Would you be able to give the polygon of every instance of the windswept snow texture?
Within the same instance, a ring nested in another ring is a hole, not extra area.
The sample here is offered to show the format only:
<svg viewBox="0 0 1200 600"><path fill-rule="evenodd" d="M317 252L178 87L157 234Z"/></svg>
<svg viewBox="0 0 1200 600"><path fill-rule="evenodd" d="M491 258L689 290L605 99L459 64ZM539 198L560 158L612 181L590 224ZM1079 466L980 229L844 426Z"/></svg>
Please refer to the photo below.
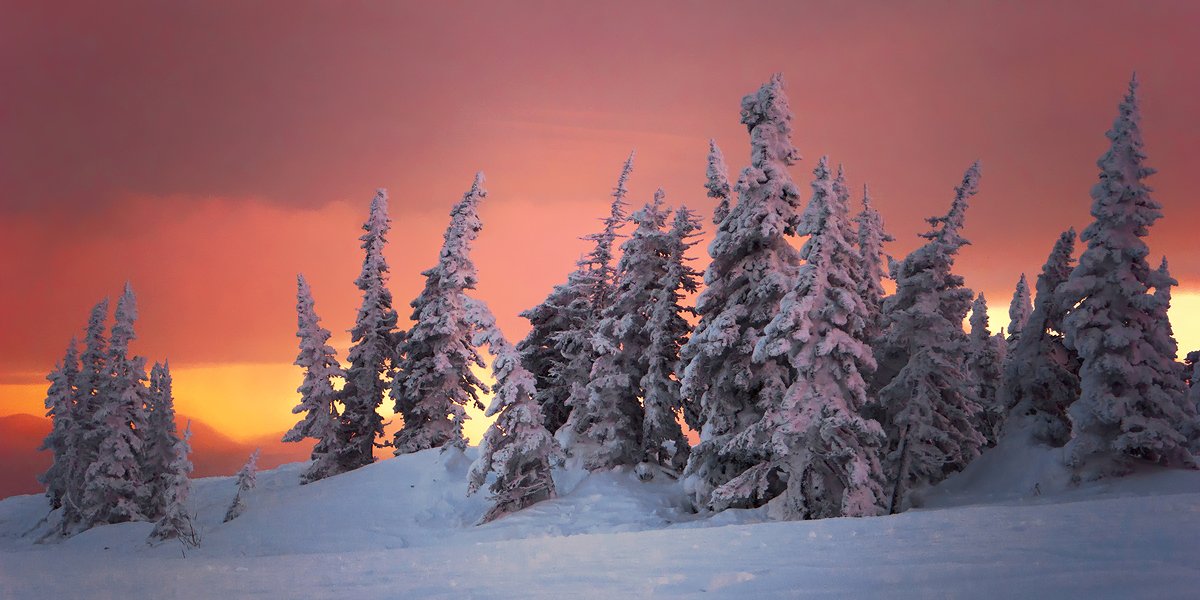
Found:
<svg viewBox="0 0 1200 600"><path fill-rule="evenodd" d="M180 544L145 545L151 523L128 523L98 527L63 542L35 544L45 524L26 534L48 510L43 496L19 496L0 501L0 597L179 598L596 598L677 597L775 598L811 597L968 598L1188 598L1200 588L1196 558L1200 549L1200 472L1155 470L1070 490L1050 465L1061 449L1037 450L1015 442L996 448L925 497L926 508L888 517L764 523L762 510L729 510L707 519L679 512L683 492L665 477L643 484L629 471L586 472L576 466L555 472L561 496L481 527L474 525L489 507L485 494L465 497L466 473L476 450L419 451L300 487L301 463L259 473L258 486L247 494L245 513L233 522L220 523L235 490L230 477L195 479L191 501L203 542L183 558ZM1040 496L1030 490L1040 480Z"/></svg>

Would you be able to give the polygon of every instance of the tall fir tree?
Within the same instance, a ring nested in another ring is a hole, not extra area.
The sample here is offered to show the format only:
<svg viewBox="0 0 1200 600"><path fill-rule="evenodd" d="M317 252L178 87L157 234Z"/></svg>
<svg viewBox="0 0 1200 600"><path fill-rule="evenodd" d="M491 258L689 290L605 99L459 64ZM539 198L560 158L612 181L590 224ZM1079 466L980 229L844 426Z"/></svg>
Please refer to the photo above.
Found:
<svg viewBox="0 0 1200 600"><path fill-rule="evenodd" d="M143 511L150 489L145 485L139 457L144 445L142 434L145 430L144 409L148 393L143 358L129 355L129 343L135 339L134 323L137 317L136 298L130 285L126 284L125 290L117 305L108 346L108 375L99 395L101 402L94 415L99 441L96 457L86 470L83 496L84 520L87 526L141 520L146 517Z"/></svg>
<svg viewBox="0 0 1200 600"><path fill-rule="evenodd" d="M761 419L735 436L727 447L743 455L760 457L759 462L713 492L713 508L752 505L770 499L768 514L781 519L806 519L845 516L879 515L884 505L883 474L878 454L885 440L880 424L860 414L867 401L867 376L876 368L870 347L863 338L868 316L856 275L862 260L854 246L848 211L848 193L832 179L825 156L814 169L813 195L802 216L797 233L809 236L799 254L806 262L800 269L795 285L782 300L779 312L766 327L753 356L759 363L779 357L788 361L797 374L778 404L768 405Z"/></svg>
<svg viewBox="0 0 1200 600"><path fill-rule="evenodd" d="M908 255L895 270L897 290L882 303L887 327L878 341L875 354L879 367L875 380L884 426L889 438L887 465L891 484L889 510L894 513L904 509L913 488L938 482L976 458L986 439L974 428L979 410L978 385L966 363L968 340L962 326L975 294L963 285L963 278L952 272L956 252L969 242L961 236L968 200L978 192L979 166L977 162L967 170L946 216L928 218L932 230L920 235L928 241Z"/></svg>
<svg viewBox="0 0 1200 600"><path fill-rule="evenodd" d="M105 388L108 378L108 341L105 335L105 322L108 315L109 301L105 298L92 308L85 330L83 350L80 356L80 369L77 400L74 413L75 428L68 431L68 446L74 449L76 459L70 466L61 525L62 533L69 533L82 524L85 518L84 499L88 469L96 459L102 435L104 431L97 419L96 415L103 401Z"/></svg>
<svg viewBox="0 0 1200 600"><path fill-rule="evenodd" d="M165 514L167 493L172 477L171 468L176 459L176 447L180 439L176 431L176 418L170 370L168 363L155 363L151 369L146 406L146 425L143 435L143 450L139 456L143 480L149 488L143 510L145 517L150 520L156 520Z"/></svg>
<svg viewBox="0 0 1200 600"><path fill-rule="evenodd" d="M1069 441L1071 430L1066 408L1079 397L1079 357L1063 344L1063 321L1071 305L1064 301L1062 285L1069 278L1074 266L1075 229L1071 228L1059 235L1036 282L1036 295L1030 315L1022 328L1022 335L1015 340L1005 362L1001 393L1005 405L1014 421L1013 431L1028 429L1034 439L1055 447L1061 447Z"/></svg>
<svg viewBox="0 0 1200 600"><path fill-rule="evenodd" d="M522 366L519 353L507 340L496 325L494 317L484 303L469 298L466 305L468 317L476 329L475 345L488 346L494 358L492 366L495 383L492 387L493 399L485 414L496 419L486 432L480 446L478 459L472 464L468 478L468 494L473 494L485 483L489 474L494 474L496 478L491 487L493 506L481 520L485 523L543 500L554 498L556 494L551 468L562 463L564 456L550 431L546 429L540 407L536 400L535 377Z"/></svg>
<svg viewBox="0 0 1200 600"><path fill-rule="evenodd" d="M297 307L298 327L296 335L299 339L300 350L293 364L304 370L303 380L297 391L300 395L300 401L292 410L292 414L305 414L281 439L285 442L298 442L306 438L316 440L310 458L311 462L301 475L302 484L322 479L338 472L335 456L338 440L339 411L336 402L338 397L333 380L345 378L345 373L336 357L336 351L327 343L332 334L320 324L320 319L316 312L311 290L302 274L297 276Z"/></svg>
<svg viewBox="0 0 1200 600"><path fill-rule="evenodd" d="M50 382L44 403L47 417L51 419L51 429L38 449L52 452L52 463L49 469L38 477L43 486L53 509L73 500L67 498L71 485L71 476L79 459L78 450L73 444L73 434L79 425L76 421L80 371L77 339L72 338L62 360L46 378Z"/></svg>
<svg viewBox="0 0 1200 600"><path fill-rule="evenodd" d="M1026 276L1022 273L1017 283L1009 308L1009 314L1008 339L1010 344L1015 344L1032 313L1033 308Z"/></svg>
<svg viewBox="0 0 1200 600"><path fill-rule="evenodd" d="M471 246L482 227L478 214L478 205L486 196L483 174L478 172L470 189L452 210L437 265L423 272L426 282L423 291L411 302L413 323L399 352L398 371L391 391L396 413L403 416L404 426L394 437L395 455L446 446L466 447L462 429L467 416L465 409L469 402L483 408L478 398L485 386L472 371L473 367L483 368L484 363L473 342L474 326L467 320L466 291L474 289L477 277L470 255Z"/></svg>
<svg viewBox="0 0 1200 600"><path fill-rule="evenodd" d="M797 252L786 239L796 233L800 203L799 192L786 169L800 157L790 140L792 118L781 76L776 75L760 89L742 99L741 122L747 126L751 141L751 163L742 173L737 183L738 201L720 225L708 250L712 260L705 274L706 289L700 294L696 308L701 320L681 351L683 397L699 404L703 418L699 443L691 452L685 474L685 488L697 507L708 507L712 491L758 463L762 457L732 451L728 443L747 426L761 419L766 407L779 404L792 379L794 371L786 359L778 356L756 364L751 355L764 329L778 311L783 296L793 288L799 261Z"/></svg>
<svg viewBox="0 0 1200 600"><path fill-rule="evenodd" d="M1166 313L1152 291L1173 284L1147 265L1148 248L1143 239L1161 215L1161 205L1150 196L1150 188L1142 181L1156 171L1145 166L1137 94L1136 77L1119 107L1119 113L1107 135L1112 146L1097 162L1101 180L1091 189L1093 221L1080 236L1087 245L1064 287L1064 301L1074 307L1064 320L1066 345L1080 356L1080 398L1067 409L1072 425L1072 438L1066 447L1067 460L1080 478L1089 479L1128 472L1135 460L1195 468L1196 462L1188 451L1187 429L1194 425L1194 410L1190 410L1182 386L1160 377L1175 359L1175 343L1157 323Z"/></svg>
<svg viewBox="0 0 1200 600"><path fill-rule="evenodd" d="M730 209L731 186L728 177L728 171L723 154L714 140L709 139L709 151L707 160L706 179L705 187L707 191L707 196L717 202L713 212L713 224L718 226L728 216Z"/></svg>
<svg viewBox="0 0 1200 600"><path fill-rule="evenodd" d="M246 462L236 475L235 479L236 491L235 496L225 515L223 522L228 522L240 516L245 511L245 495L256 486L257 478L257 463L261 449L255 449L248 458Z"/></svg>
<svg viewBox="0 0 1200 600"><path fill-rule="evenodd" d="M362 271L354 283L364 295L351 336L345 383L340 395L343 407L340 417L338 441L332 452L337 473L346 472L374 462L373 451L377 438L383 436L383 421L378 412L392 376L397 344L401 334L396 330L397 315L392 305L392 296L387 287L388 267L383 253L390 224L386 190L379 189L371 202L369 218L363 226L366 233L360 238L365 255Z"/></svg>
<svg viewBox="0 0 1200 600"><path fill-rule="evenodd" d="M863 188L862 209L855 219L857 226L857 246L862 261L859 293L867 307L868 321L864 333L865 339L873 341L881 332L883 326L881 308L883 299L886 294L881 281L886 277L884 260L887 256L883 248L884 243L895 241L893 237L885 231L883 217L872 205L868 189L865 184Z"/></svg>
<svg viewBox="0 0 1200 600"><path fill-rule="evenodd" d="M188 456L190 452L191 427L189 422L174 447L174 458L167 471L162 490L164 511L149 535L148 542L158 542L177 538L186 546L198 544L199 539L187 507L190 490L189 474L193 471L193 466Z"/></svg>
<svg viewBox="0 0 1200 600"><path fill-rule="evenodd" d="M666 235L665 254L666 266L658 286L653 290L646 328L649 342L646 353L646 371L641 380L644 415L642 425L642 462L663 466L679 473L685 466L690 449L679 422L680 414L689 427L700 428L698 406L684 400L680 392L678 367L680 350L692 328L685 315L694 314L694 309L684 304L686 295L697 293L702 273L690 267L688 253L701 229L699 216L684 206L680 206Z"/></svg>
<svg viewBox="0 0 1200 600"><path fill-rule="evenodd" d="M969 343L967 350L967 365L977 386L977 393L980 409L976 417L976 429L983 435L988 446L995 446L1007 413L1007 408L999 391L1002 378L1003 354L1003 342L989 331L988 310L984 294L980 292L971 307Z"/></svg>

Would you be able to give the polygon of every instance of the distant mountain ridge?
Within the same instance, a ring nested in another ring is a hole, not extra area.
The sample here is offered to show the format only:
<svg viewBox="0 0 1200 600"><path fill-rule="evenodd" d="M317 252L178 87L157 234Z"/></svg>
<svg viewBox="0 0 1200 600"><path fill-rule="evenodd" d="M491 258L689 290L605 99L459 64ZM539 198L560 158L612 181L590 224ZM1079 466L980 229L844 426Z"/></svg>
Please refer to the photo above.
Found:
<svg viewBox="0 0 1200 600"><path fill-rule="evenodd" d="M271 469L282 464L308 460L314 442L281 443L282 432L264 435L247 442L234 440L202 421L191 418L193 477L232 475L243 465L254 448L262 448L258 463L260 469ZM43 488L36 478L50 467L52 457L49 452L36 451L50 429L50 420L36 415L20 413L0 416L0 498L16 495L41 493ZM190 418L180 414L176 424L181 430Z"/></svg>

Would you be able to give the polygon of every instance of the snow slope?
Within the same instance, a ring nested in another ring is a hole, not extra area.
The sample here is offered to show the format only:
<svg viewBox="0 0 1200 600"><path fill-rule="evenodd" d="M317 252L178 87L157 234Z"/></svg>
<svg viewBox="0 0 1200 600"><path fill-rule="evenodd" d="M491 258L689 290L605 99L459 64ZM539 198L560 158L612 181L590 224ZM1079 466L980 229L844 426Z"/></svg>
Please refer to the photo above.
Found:
<svg viewBox="0 0 1200 600"><path fill-rule="evenodd" d="M704 520L680 510L681 494L673 481L641 482L625 471L588 474L574 468L555 473L562 496L482 527L473 525L489 507L484 493L465 498L466 471L474 453L428 451L389 460L305 486L297 485L301 463L261 473L242 517L224 525L220 521L235 491L231 476L194 480L192 499L203 539L201 547L183 553L177 543L148 548L144 541L152 525L139 523L101 527L64 541L36 544L42 529L29 530L47 512L43 497L26 495L0 501L0 597L179 598L327 598L342 594L358 598L897 597L1195 598L1200 585L1200 473L1178 471L1145 472L1127 479L1070 489L1066 483L1041 485L1041 495L1032 495L1023 476L999 476L1015 460L1000 447L923 499L927 507L891 517L776 523L763 521L761 511L728 511ZM1017 457L1047 466L1046 449Z"/></svg>

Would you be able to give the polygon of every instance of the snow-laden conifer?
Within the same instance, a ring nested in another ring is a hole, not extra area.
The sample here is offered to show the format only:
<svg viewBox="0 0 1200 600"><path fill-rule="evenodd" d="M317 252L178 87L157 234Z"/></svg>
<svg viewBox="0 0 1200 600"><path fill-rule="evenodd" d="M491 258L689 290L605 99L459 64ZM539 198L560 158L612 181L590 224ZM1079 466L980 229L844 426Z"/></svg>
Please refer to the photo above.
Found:
<svg viewBox="0 0 1200 600"><path fill-rule="evenodd" d="M377 438L383 435L383 421L377 410L384 398L392 372L399 333L396 329L397 315L392 305L392 296L387 287L388 267L383 253L390 224L388 215L386 190L379 189L372 200L369 217L363 226L366 233L360 238L365 255L362 270L355 283L364 296L353 328L344 385L340 395L343 405L339 423L338 444L332 451L337 472L349 471L374 462L373 451Z"/></svg>
<svg viewBox="0 0 1200 600"><path fill-rule="evenodd" d="M692 327L683 315L694 313L694 309L684 304L685 294L693 294L698 290L701 274L689 265L691 258L686 256L701 228L699 217L685 206L680 206L666 235L665 255L666 267L658 286L653 290L646 328L649 345L646 352L646 372L641 381L644 415L642 425L642 462L661 465L678 472L685 466L689 449L678 419L679 414L692 428L699 429L699 406L685 401L680 392L678 367L680 350Z"/></svg>
<svg viewBox="0 0 1200 600"><path fill-rule="evenodd" d="M854 246L848 211L848 197L834 186L825 156L814 169L813 195L801 218L798 234L810 236L799 253L806 262L800 269L794 288L783 298L779 312L766 328L755 349L755 360L764 361L777 357L788 361L797 374L779 403L767 406L761 419L732 438L726 447L742 455L761 457L758 463L712 492L712 506L716 509L757 504L769 499L769 514L776 518L795 519L877 515L884 506L883 475L878 453L886 437L878 423L860 414L868 398L865 378L875 367L870 347L862 338L868 312L859 294L856 272L861 260Z"/></svg>
<svg viewBox="0 0 1200 600"><path fill-rule="evenodd" d="M581 281L591 281L591 276L585 267L577 265L577 269L568 276L568 281L555 286L543 302L520 313L521 317L528 319L531 326L529 334L515 346L522 357L522 365L536 377L537 402L541 407L546 428L551 431L556 431L566 423L570 411L566 403L570 393L572 381L567 375L568 359L560 345L560 339L581 327L590 311L590 304Z"/></svg>
<svg viewBox="0 0 1200 600"><path fill-rule="evenodd" d="M63 505L71 485L71 476L78 459L77 449L73 445L73 433L77 427L76 410L80 370L77 340L72 338L62 359L45 378L50 382L44 403L47 417L51 419L51 429L38 449L52 452L52 463L49 469L38 477L44 487L52 508L58 508Z"/></svg>
<svg viewBox="0 0 1200 600"><path fill-rule="evenodd" d="M255 449L248 458L248 460L238 472L235 477L236 493L234 498L225 515L223 522L228 522L240 516L245 508L245 495L256 486L257 464L261 449Z"/></svg>
<svg viewBox="0 0 1200 600"><path fill-rule="evenodd" d="M310 288L303 276L299 274L297 298L298 337L300 350L293 364L304 370L303 380L297 391L300 395L300 401L292 410L292 414L305 414L283 437L283 442L298 442L306 438L316 440L311 455L311 463L301 475L301 484L325 478L338 472L334 451L337 447L339 415L334 380L346 376L336 357L336 351L327 343L332 334L320 324L320 319L316 312Z"/></svg>
<svg viewBox="0 0 1200 600"><path fill-rule="evenodd" d="M800 204L799 192L786 169L800 157L790 140L792 118L781 76L776 75L756 92L742 99L741 121L748 129L751 140L751 163L741 174L736 186L739 199L721 223L708 250L712 260L705 274L706 290L700 294L696 308L701 321L681 351L683 396L700 405L703 421L699 445L692 449L686 471L685 486L697 506L708 506L711 491L758 463L759 457L729 451L728 442L750 424L759 421L767 406L779 404L792 378L792 368L783 356L755 364L751 356L764 328L777 313L783 296L792 289L799 260L787 237L795 234Z"/></svg>
<svg viewBox="0 0 1200 600"><path fill-rule="evenodd" d="M476 270L470 258L471 246L482 226L478 214L478 205L487 196L482 173L478 173L470 189L450 212L451 220L445 234L437 265L421 273L426 277L425 286L419 296L411 302L413 323L402 345L392 392L396 413L403 416L404 426L394 437L395 455L446 446L466 447L462 429L468 402L483 408L478 398L485 386L472 371L472 367L483 367L484 363L473 341L475 326L467 319L466 292L476 286Z"/></svg>
<svg viewBox="0 0 1200 600"><path fill-rule="evenodd" d="M84 491L87 481L87 470L96 459L100 441L104 431L95 416L103 400L104 389L109 377L108 341L105 335L105 322L108 316L109 300L105 299L96 304L91 310L85 332L80 362L78 393L74 414L75 427L68 431L68 446L74 449L76 459L70 466L61 524L63 533L68 533L84 521Z"/></svg>
<svg viewBox="0 0 1200 600"><path fill-rule="evenodd" d="M864 338L872 342L882 331L882 318L881 307L885 292L881 282L887 275L884 261L887 257L882 244L895 241L893 237L885 231L883 218L871 203L868 187L863 185L862 210L855 219L857 226L857 246L862 261L859 292L868 311L868 321L864 333Z"/></svg>
<svg viewBox="0 0 1200 600"><path fill-rule="evenodd" d="M728 216L730 209L731 186L728 177L728 170L722 153L714 140L710 138L706 175L707 180L704 186L707 190L707 196L714 199L717 203L714 209L712 221L714 225L719 225Z"/></svg>
<svg viewBox="0 0 1200 600"><path fill-rule="evenodd" d="M1065 445L1070 437L1071 428L1066 408L1079 397L1079 361L1077 355L1063 344L1063 321L1071 305L1063 299L1062 285L1069 277L1074 264L1075 229L1062 233L1056 241L1036 282L1036 295L1030 316L1023 327L1023 333L1012 346L1006 359L1001 392L1012 419L1020 425L1012 430L1029 428L1034 439L1056 447Z"/></svg>
<svg viewBox="0 0 1200 600"><path fill-rule="evenodd" d="M99 441L95 458L87 468L83 493L84 522L88 526L145 519L144 508L150 488L145 485L139 457L143 449L142 433L145 428L143 409L147 399L146 377L143 358L128 355L130 341L135 340L134 323L137 317L136 301L132 288L127 284L116 309L108 347L108 378L101 387L100 403L94 415Z"/></svg>
<svg viewBox="0 0 1200 600"><path fill-rule="evenodd" d="M961 236L968 200L978 192L979 166L977 162L966 171L947 215L927 219L932 229L920 235L928 241L899 263L895 272L897 290L882 303L887 325L876 347L878 400L889 440L888 468L891 485L889 510L894 513L905 508L911 489L939 481L974 460L985 440L974 426L979 407L976 381L966 363L968 340L962 325L975 294L963 285L963 278L951 272L958 249L969 242Z"/></svg>
<svg viewBox="0 0 1200 600"><path fill-rule="evenodd" d="M490 521L556 495L550 467L563 463L563 455L551 432L546 429L535 395L534 376L522 366L519 354L509 343L497 326L494 317L484 303L467 298L467 316L477 332L474 343L479 346L487 345L494 358L492 367L495 380L492 401L485 414L496 419L486 432L480 445L479 457L469 471L468 494L473 494L485 483L489 474L494 474L496 478L491 487L493 506L483 517L482 522Z"/></svg>
<svg viewBox="0 0 1200 600"><path fill-rule="evenodd" d="M1009 308L1009 317L1008 336L1011 343L1015 343L1024 327L1029 320L1033 310L1029 287L1024 273L1022 273L1016 286Z"/></svg>
<svg viewBox="0 0 1200 600"><path fill-rule="evenodd" d="M1145 165L1135 78L1119 108L1119 113L1107 135L1112 145L1098 161L1100 180L1091 190L1093 221L1080 236L1087 245L1064 288L1064 301L1074 307L1064 320L1066 345L1080 356L1080 398L1067 409L1072 425L1072 438L1066 448L1067 460L1079 476L1088 479L1127 472L1135 459L1175 466L1196 467L1196 462L1188 451L1186 429L1192 427L1193 411L1186 411L1186 394L1181 387L1159 376L1175 358L1174 341L1162 332L1158 321L1166 316L1152 290L1173 284L1147 265L1148 247L1142 238L1148 235L1150 226L1161 217L1161 205L1150 196L1150 189L1142 180L1155 172Z"/></svg>
<svg viewBox="0 0 1200 600"><path fill-rule="evenodd" d="M976 428L984 437L989 446L995 445L1007 412L1007 407L998 391L1001 384L1003 358L1001 341L989 331L988 311L984 293L979 293L971 307L969 343L967 350L967 365L977 385L977 393L980 410L976 418Z"/></svg>
<svg viewBox="0 0 1200 600"><path fill-rule="evenodd" d="M176 449L179 439L177 432L172 388L173 384L168 363L155 363L151 369L145 408L146 412L145 427L141 436L143 440L143 449L139 457L143 480L148 487L144 509L145 518L155 520L165 514L166 489L172 484L172 466L176 459Z"/></svg>
<svg viewBox="0 0 1200 600"><path fill-rule="evenodd" d="M174 448L174 458L168 469L162 490L163 498L162 503L165 508L162 516L156 523L148 538L150 543L172 539L178 539L186 546L193 546L200 542L187 508L190 486L189 475L194 469L188 456L190 449L191 428L189 422Z"/></svg>

